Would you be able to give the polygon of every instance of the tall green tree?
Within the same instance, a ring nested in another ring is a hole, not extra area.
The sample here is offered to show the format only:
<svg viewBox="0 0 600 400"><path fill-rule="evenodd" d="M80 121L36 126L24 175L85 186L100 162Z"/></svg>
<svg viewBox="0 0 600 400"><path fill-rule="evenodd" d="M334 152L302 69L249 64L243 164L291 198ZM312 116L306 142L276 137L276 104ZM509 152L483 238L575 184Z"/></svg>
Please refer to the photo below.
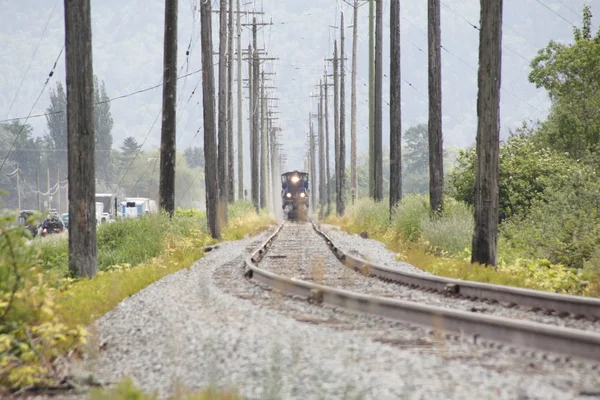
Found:
<svg viewBox="0 0 600 400"><path fill-rule="evenodd" d="M428 125L423 123L408 128L403 135L403 138L405 142L403 150L403 170L408 174L423 172L427 173L429 168L429 162L428 129Z"/></svg>
<svg viewBox="0 0 600 400"><path fill-rule="evenodd" d="M569 45L552 41L544 48L539 51L537 56L532 60L529 80L537 86L546 89L552 102L550 114L539 133L544 142L555 149L567 153L574 158L580 158L587 152L596 152L600 143L600 67L600 31L592 36L592 14L589 5L583 7L583 20L581 28L574 28L574 42Z"/></svg>
<svg viewBox="0 0 600 400"><path fill-rule="evenodd" d="M198 167L203 168L205 163L204 160L204 149L199 147L192 147L185 149L184 154L187 164L192 168Z"/></svg>
<svg viewBox="0 0 600 400"><path fill-rule="evenodd" d="M46 149L48 157L48 167L55 170L58 169L61 171L61 179L67 176L67 134L66 93L64 87L61 82L57 82L55 89L50 89L50 104L46 110L46 117L48 130L46 135L45 140L48 145Z"/></svg>
<svg viewBox="0 0 600 400"><path fill-rule="evenodd" d="M121 150L121 156L119 164L119 169L127 169L130 164L141 147L141 143L140 145L135 138L131 136L124 139L123 143L120 148Z"/></svg>
<svg viewBox="0 0 600 400"><path fill-rule="evenodd" d="M110 104L104 81L100 83L95 75L94 80L94 98L95 96L94 114L95 134L96 144L95 148L96 154L96 175L97 179L106 183L113 181L114 172L112 169L112 164L111 150L113 142L113 138L111 133L114 123L110 109Z"/></svg>

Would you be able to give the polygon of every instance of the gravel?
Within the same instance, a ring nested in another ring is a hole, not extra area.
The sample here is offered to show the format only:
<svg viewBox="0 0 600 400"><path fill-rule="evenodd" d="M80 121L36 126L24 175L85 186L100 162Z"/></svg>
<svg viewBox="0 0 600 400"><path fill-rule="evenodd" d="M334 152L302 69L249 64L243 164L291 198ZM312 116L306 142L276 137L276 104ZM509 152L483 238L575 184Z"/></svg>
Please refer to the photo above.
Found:
<svg viewBox="0 0 600 400"><path fill-rule="evenodd" d="M429 293L419 289L414 289L393 283L385 283L376 278L367 278L354 272L341 272L346 276L353 276L354 287L348 287L349 290L363 291L368 290L370 294L376 294L420 302L433 305L506 317L530 320L536 322L595 332L600 332L600 321L593 322L587 319L576 319L570 316L562 318L555 315L546 315L543 310L534 312L526 308L511 308L505 307L500 304L489 304L485 302L458 298L449 298L436 293ZM395 259L395 253L384 248L382 243L371 239L367 239L341 231L335 227L322 225L322 229L338 247L373 263L407 272L415 272L428 273L418 269L411 265ZM332 274L339 274L343 267L332 254L328 259L328 271ZM319 246L324 250L328 247L324 244ZM308 224L305 229L310 233L307 228L311 228Z"/></svg>
<svg viewBox="0 0 600 400"><path fill-rule="evenodd" d="M250 239L222 244L190 268L168 276L127 299L96 322L98 354L88 359L87 365L101 381L114 382L128 376L148 392L157 391L161 399L166 398L180 385L198 389L213 384L224 387L235 387L247 399L463 399L468 398L521 399L554 399L587 398L579 395L583 391L600 390L600 377L590 366L563 362L549 362L530 356L513 355L507 352L446 340L414 326L310 304L305 301L270 290L242 277L243 254L247 254L266 238L266 233Z"/></svg>

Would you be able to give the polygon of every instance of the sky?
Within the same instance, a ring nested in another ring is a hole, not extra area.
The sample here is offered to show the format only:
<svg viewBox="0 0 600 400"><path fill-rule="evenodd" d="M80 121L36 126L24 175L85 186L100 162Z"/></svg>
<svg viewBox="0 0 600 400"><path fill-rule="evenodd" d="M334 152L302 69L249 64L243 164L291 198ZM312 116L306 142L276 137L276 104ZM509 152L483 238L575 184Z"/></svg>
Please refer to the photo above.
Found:
<svg viewBox="0 0 600 400"><path fill-rule="evenodd" d="M316 112L316 87L333 52L333 40L340 36L340 13L344 12L347 59L346 66L346 96L347 135L349 139L350 89L352 31L352 7L344 1L306 0L242 0L242 9L265 12L257 18L268 25L260 27L257 47L265 49L274 61L264 63L264 71L272 73L269 94L279 114L275 125L282 128L281 141L287 160L283 170L303 168L309 113ZM118 148L126 136L133 136L148 150L157 151L160 145L160 126L164 15L164 0L103 0L92 2L94 73L105 82L109 98L123 97L112 101L114 147ZM0 120L28 116L36 136L44 136L47 128L43 114L49 103L49 90L59 81L64 82L64 17L63 2L58 0L0 0L0 41L4 48L0 55ZM504 0L501 111L501 137L506 138L509 132L527 121L544 120L550 104L545 92L527 81L530 60L551 40L569 43L572 39L572 24L580 25L583 0ZM444 145L464 147L474 144L477 124L476 105L477 88L478 36L479 0L441 0L442 64L442 105ZM201 87L198 0L179 0L178 55L179 66L177 143L180 150L203 144ZM427 122L427 1L401 0L401 23L402 125L404 130L415 124ZM366 150L368 139L368 87L368 4L359 8L357 86L358 109L357 118L359 151ZM383 132L384 148L389 142L389 73L389 0L384 0L383 53ZM244 153L248 153L247 89L244 89ZM246 49L252 37L249 26L242 26L242 47ZM214 51L218 49L216 13L213 22ZM600 0L588 1L593 11L600 14ZM242 15L241 24L251 23L250 16ZM247 78L248 65L243 62L243 79ZM55 63L54 75L47 78ZM213 0L213 10L218 8L217 2ZM595 29L599 18L594 18Z"/></svg>

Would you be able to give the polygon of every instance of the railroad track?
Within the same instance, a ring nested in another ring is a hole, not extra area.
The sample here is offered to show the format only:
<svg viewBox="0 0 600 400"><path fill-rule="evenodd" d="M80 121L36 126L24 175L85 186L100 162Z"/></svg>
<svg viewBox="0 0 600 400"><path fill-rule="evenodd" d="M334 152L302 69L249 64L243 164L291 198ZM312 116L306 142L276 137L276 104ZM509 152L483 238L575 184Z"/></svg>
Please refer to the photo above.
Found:
<svg viewBox="0 0 600 400"><path fill-rule="evenodd" d="M544 310L548 315L554 314L560 317L566 317L570 316L577 319L586 318L594 322L600 320L600 299L587 297L558 294L528 289L447 278L434 275L417 274L377 265L343 251L334 242L311 221L313 228L326 242L336 257L346 266L367 276L373 276L388 281L456 297L461 297L471 300L481 300L493 303L500 303L508 307L522 306L527 307L532 311Z"/></svg>
<svg viewBox="0 0 600 400"><path fill-rule="evenodd" d="M368 295L294 278L285 277L258 266L274 243L285 224L284 223L257 249L245 259L246 277L288 294L296 295L316 303L322 303L397 320L405 321L432 328L442 332L448 337L468 339L474 342L503 343L523 348L534 349L592 360L600 361L600 334L581 330L510 318L488 315L429 305L398 299ZM347 266L364 274L448 294L518 304L526 304L533 307L547 299L554 309L560 313L595 317L598 308L594 308L594 299L590 299L491 285L407 273L375 265L348 254L335 245L331 239L313 224L313 229L324 239L336 258ZM304 248L304 252L310 252L310 248ZM275 258L285 256L274 254ZM510 292L516 294L510 298Z"/></svg>

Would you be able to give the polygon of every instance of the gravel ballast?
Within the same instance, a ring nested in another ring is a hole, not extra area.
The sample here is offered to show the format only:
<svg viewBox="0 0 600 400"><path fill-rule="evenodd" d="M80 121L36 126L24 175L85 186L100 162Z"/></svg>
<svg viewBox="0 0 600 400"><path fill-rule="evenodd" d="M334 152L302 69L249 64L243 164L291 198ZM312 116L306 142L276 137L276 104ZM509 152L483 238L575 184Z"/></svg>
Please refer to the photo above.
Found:
<svg viewBox="0 0 600 400"><path fill-rule="evenodd" d="M279 294L243 278L242 260L267 237L265 233L250 239L222 244L190 268L168 276L127 299L97 322L99 353L92 363L100 380L115 382L129 375L146 391L158 391L160 398L167 398L178 384L193 388L205 387L212 383L220 386L237 388L244 397L251 399L451 399L524 398L550 399L589 398L578 396L583 391L600 390L599 374L589 367L578 367L562 362L551 363L528 356L507 355L503 352L437 338L414 326L310 304L305 301Z"/></svg>

